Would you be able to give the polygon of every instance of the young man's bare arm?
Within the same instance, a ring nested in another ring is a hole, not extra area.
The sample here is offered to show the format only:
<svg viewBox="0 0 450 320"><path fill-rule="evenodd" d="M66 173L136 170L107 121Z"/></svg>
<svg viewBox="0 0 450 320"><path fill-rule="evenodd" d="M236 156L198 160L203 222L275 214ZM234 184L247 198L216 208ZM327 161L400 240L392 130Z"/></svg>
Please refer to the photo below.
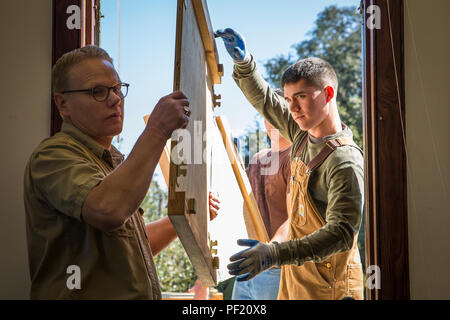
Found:
<svg viewBox="0 0 450 320"><path fill-rule="evenodd" d="M146 230L152 252L154 256L158 254L170 244L170 243L177 238L177 234L168 216L167 216L155 221L150 223L146 225Z"/></svg>

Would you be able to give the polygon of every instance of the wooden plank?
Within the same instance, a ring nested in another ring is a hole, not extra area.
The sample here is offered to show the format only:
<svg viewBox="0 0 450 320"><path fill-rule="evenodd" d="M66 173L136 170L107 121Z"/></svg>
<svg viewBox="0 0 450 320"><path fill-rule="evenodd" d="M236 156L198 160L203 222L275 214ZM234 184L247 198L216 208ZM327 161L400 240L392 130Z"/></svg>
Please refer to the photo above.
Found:
<svg viewBox="0 0 450 320"><path fill-rule="evenodd" d="M207 146L208 138L203 139L203 135L207 130L207 125L212 122L213 102L212 96L213 84L207 74L207 68L206 59L199 27L197 23L192 2L179 0L177 6L177 24L174 81L174 90L181 90L189 99L192 112L190 122L186 130L179 131L180 135L172 137L169 185L169 195L168 214L189 257L193 264L197 274L204 286L214 286L217 282L217 274L212 262L212 255L209 247L207 227L209 219L208 201L209 191L209 180L208 171L211 159L202 155ZM193 211L189 210L188 203L193 203Z"/></svg>
<svg viewBox="0 0 450 320"><path fill-rule="evenodd" d="M217 122L213 122L208 134L211 145L210 151L211 157L211 184L210 189L218 194L221 204L220 214L214 220L209 222L208 227L208 232L212 241L217 241L217 255L219 262L217 272L219 281L225 280L231 277L229 274L226 266L229 262L229 257L245 248L237 245L237 239L256 238L256 236L249 236L246 221L246 204L237 180L229 157ZM239 171L239 173L247 184L251 196L251 189L245 171ZM257 235L254 231L252 235ZM256 200L253 205L256 206Z"/></svg>
<svg viewBox="0 0 450 320"><path fill-rule="evenodd" d="M221 84L221 78L223 75L223 70L221 65L219 64L218 57L217 47L215 41L214 32L213 32L207 5L206 0L192 0L193 6L201 37L206 57L206 59L210 72L214 84Z"/></svg>
<svg viewBox="0 0 450 320"><path fill-rule="evenodd" d="M237 150L232 142L232 138L230 134L230 131L225 121L220 117L215 117L221 134L226 151L233 169L234 174L245 203L244 214L244 218L249 238L258 240L264 242L269 242L269 237L260 213L258 207L242 162L239 159Z"/></svg>
<svg viewBox="0 0 450 320"><path fill-rule="evenodd" d="M169 139L166 144L162 153L159 161L159 165L161 169L167 188L169 185L170 177L170 152L171 140Z"/></svg>
<svg viewBox="0 0 450 320"><path fill-rule="evenodd" d="M212 55L215 44L206 6L198 7L199 2L187 0L179 0L177 7L177 26L174 79L174 90L181 90L189 99L192 111L190 123L185 131L181 130L172 137L169 183L169 197L168 214L203 286L215 286L218 280L224 280L230 277L226 268L229 257L241 249L237 244L237 239L248 237L243 215L245 202L229 161L218 125L213 119L214 99L214 79L209 57L214 57L214 65L217 66L217 54ZM213 221L209 221L208 197L210 191L218 191L221 202L221 214ZM217 241L218 245L213 248L212 241ZM252 207L257 206L254 198ZM188 205L194 203L193 208ZM195 212L190 214L192 208ZM247 199L252 198L247 194Z"/></svg>

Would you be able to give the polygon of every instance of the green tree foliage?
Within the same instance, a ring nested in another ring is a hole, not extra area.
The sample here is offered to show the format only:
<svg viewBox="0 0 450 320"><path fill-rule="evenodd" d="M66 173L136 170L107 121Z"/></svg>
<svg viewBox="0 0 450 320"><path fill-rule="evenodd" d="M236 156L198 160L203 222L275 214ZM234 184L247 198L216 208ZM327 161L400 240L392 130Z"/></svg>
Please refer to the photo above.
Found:
<svg viewBox="0 0 450 320"><path fill-rule="evenodd" d="M195 282L197 278L193 267L179 239L176 239L166 248L155 257L155 263L162 291L169 292L186 292ZM145 212L144 219L146 223L157 220L167 215L167 203L168 197L167 192L160 187L157 181L152 181L148 192L141 205Z"/></svg>
<svg viewBox="0 0 450 320"><path fill-rule="evenodd" d="M362 75L361 42L361 17L356 7L338 7L334 5L325 8L318 16L311 31L307 34L308 38L292 46L296 52L296 56L288 55L279 55L265 62L264 66L268 75L266 80L275 87L280 87L282 74L288 66L300 59L308 57L319 57L329 62L334 68L337 74L339 82L337 101L341 120L352 129L355 142L362 148Z"/></svg>

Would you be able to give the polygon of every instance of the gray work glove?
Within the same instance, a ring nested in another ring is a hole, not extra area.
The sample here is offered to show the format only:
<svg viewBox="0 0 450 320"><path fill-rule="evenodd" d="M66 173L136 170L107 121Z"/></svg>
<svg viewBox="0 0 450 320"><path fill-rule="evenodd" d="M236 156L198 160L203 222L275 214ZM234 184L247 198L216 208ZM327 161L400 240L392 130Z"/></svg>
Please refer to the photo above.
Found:
<svg viewBox="0 0 450 320"><path fill-rule="evenodd" d="M235 63L242 64L248 63L251 59L250 55L247 51L245 40L243 36L238 32L230 28L223 29L215 31L215 37L221 37L224 43L226 49L234 61Z"/></svg>
<svg viewBox="0 0 450 320"><path fill-rule="evenodd" d="M245 281L249 280L265 270L273 266L280 267L279 250L278 243L275 242L268 244L263 243L256 240L248 239L241 239L237 241L238 245L245 246L250 246L250 247L231 256L230 259L231 263L227 266L231 275L239 275L236 279L236 281Z"/></svg>

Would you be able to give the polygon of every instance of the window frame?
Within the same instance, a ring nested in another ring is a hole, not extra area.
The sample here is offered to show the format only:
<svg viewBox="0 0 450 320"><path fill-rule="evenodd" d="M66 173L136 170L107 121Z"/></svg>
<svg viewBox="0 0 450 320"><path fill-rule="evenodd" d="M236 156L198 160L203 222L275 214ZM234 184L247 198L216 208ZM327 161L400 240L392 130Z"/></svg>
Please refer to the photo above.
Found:
<svg viewBox="0 0 450 320"><path fill-rule="evenodd" d="M77 48L90 44L94 44L94 40L98 45L98 33L96 32L99 28L100 0L53 0L52 6L53 10L52 15L52 67L62 55ZM81 21L80 29L69 29L66 24L70 14L67 13L67 8L72 5L77 5L80 9L81 17ZM52 96L51 101L51 110L50 135L53 135L61 130L62 119L57 109Z"/></svg>
<svg viewBox="0 0 450 320"><path fill-rule="evenodd" d="M405 135L405 86L404 43L404 0L361 0L361 8L363 13L363 119L366 183L365 197L366 225L366 266L375 265L381 269L381 289L366 289L366 299L410 299L408 231L407 184L407 173ZM65 53L90 43L98 42L100 11L100 0L53 0L53 34L52 65ZM82 29L69 30L66 26L67 15L66 10L69 5L78 5L83 10ZM370 16L367 10L372 4L380 7L381 29L368 29L367 22ZM62 120L52 98L51 115L51 136L61 129Z"/></svg>
<svg viewBox="0 0 450 320"><path fill-rule="evenodd" d="M373 300L410 299L408 230L407 185L405 101L404 27L404 0L362 0L361 7L363 14L363 123L364 138L366 194L365 198L366 218L366 265L379 266L381 273L381 285L379 289L366 289L366 298ZM371 5L379 6L381 29L368 29L367 22L372 13L366 13Z"/></svg>

